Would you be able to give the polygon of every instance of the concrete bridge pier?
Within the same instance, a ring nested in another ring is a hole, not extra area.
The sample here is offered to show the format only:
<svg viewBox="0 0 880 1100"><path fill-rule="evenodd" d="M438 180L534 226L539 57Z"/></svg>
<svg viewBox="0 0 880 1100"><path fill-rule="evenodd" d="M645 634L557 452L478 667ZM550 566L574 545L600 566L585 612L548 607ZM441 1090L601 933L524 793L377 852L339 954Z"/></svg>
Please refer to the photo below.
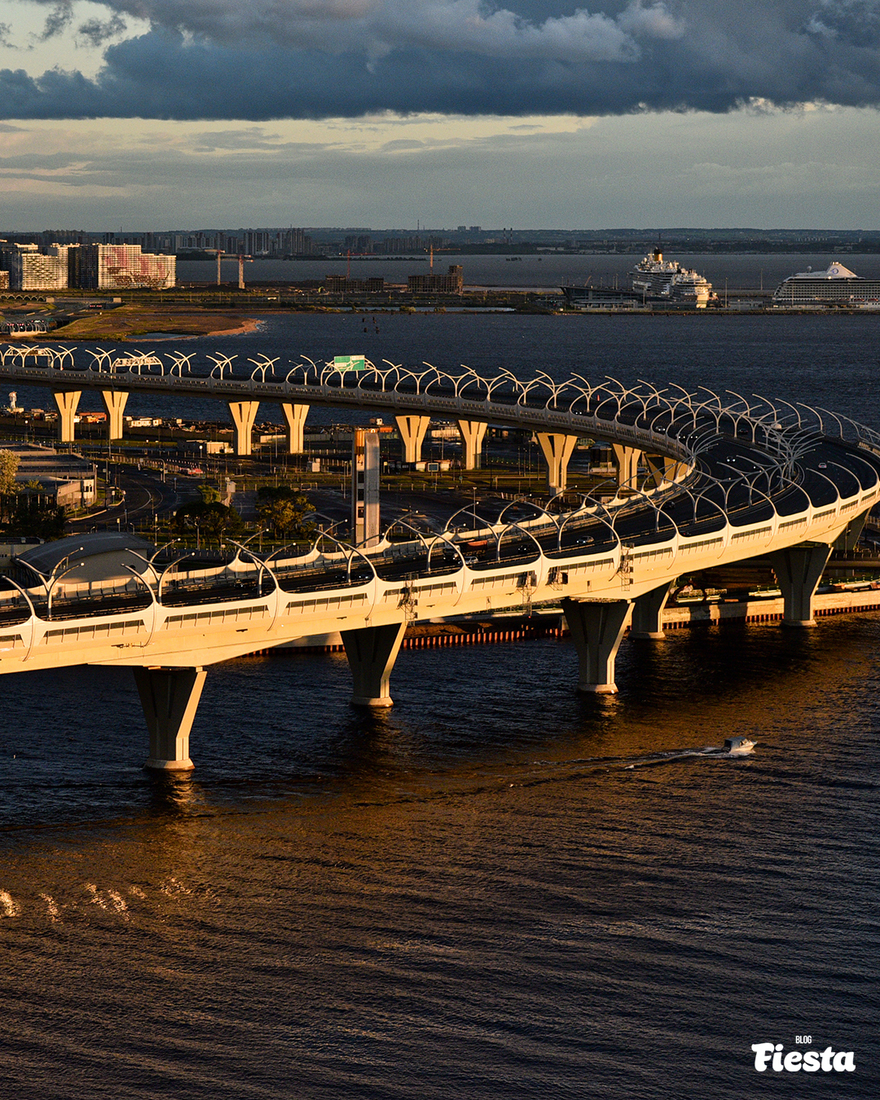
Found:
<svg viewBox="0 0 880 1100"><path fill-rule="evenodd" d="M854 549L861 535L870 512L870 508L849 522L844 530L834 542L833 549L839 552L849 553Z"/></svg>
<svg viewBox="0 0 880 1100"><path fill-rule="evenodd" d="M816 622L813 616L812 599L831 553L831 547L823 543L814 543L790 547L770 553L769 557L784 599L783 626L815 626Z"/></svg>
<svg viewBox="0 0 880 1100"><path fill-rule="evenodd" d="M666 463L665 456L644 454L644 458L645 464L654 484L654 488L659 488L666 481L671 480L667 477L666 470Z"/></svg>
<svg viewBox="0 0 880 1100"><path fill-rule="evenodd" d="M108 441L123 439L123 413L128 397L128 391L104 390L102 395L108 416Z"/></svg>
<svg viewBox="0 0 880 1100"><path fill-rule="evenodd" d="M60 442L75 442L75 415L81 395L81 391L67 390L63 391L52 391L59 412L58 427L58 438Z"/></svg>
<svg viewBox="0 0 880 1100"><path fill-rule="evenodd" d="M662 622L662 612L673 586L674 581L670 581L655 589L644 593L636 598L633 603L630 637L641 639L664 639L665 635Z"/></svg>
<svg viewBox="0 0 880 1100"><path fill-rule="evenodd" d="M402 414L394 416L403 444L404 453L403 457L404 463L413 464L419 461L421 457L421 448L430 423L430 416Z"/></svg>
<svg viewBox="0 0 880 1100"><path fill-rule="evenodd" d="M401 646L406 626L406 622L341 631L341 636L352 673L354 690L352 704L374 707L389 707L394 705L389 693L390 674Z"/></svg>
<svg viewBox="0 0 880 1100"><path fill-rule="evenodd" d="M464 469L471 470L480 468L483 440L488 426L486 422L462 419L458 419L458 425L464 447Z"/></svg>
<svg viewBox="0 0 880 1100"><path fill-rule="evenodd" d="M617 469L617 482L619 487L626 486L633 489L637 487L637 481L638 467L642 452L636 448L618 443L611 443Z"/></svg>
<svg viewBox="0 0 880 1100"><path fill-rule="evenodd" d="M252 452L252 432L260 402L252 401L229 401L228 407L235 426L236 436L236 454L243 457L250 456Z"/></svg>
<svg viewBox="0 0 880 1100"><path fill-rule="evenodd" d="M661 456L644 454L643 458L656 488L665 483L671 483L685 476L689 470L687 464L670 456Z"/></svg>
<svg viewBox="0 0 880 1100"><path fill-rule="evenodd" d="M200 667L167 668L157 667L134 667L134 674L149 732L149 757L145 764L148 769L164 771L188 771L194 767L189 755L189 736L206 677L206 671Z"/></svg>
<svg viewBox="0 0 880 1100"><path fill-rule="evenodd" d="M579 671L578 692L588 694L612 694L617 692L615 681L615 659L624 631L631 604L629 600L580 601L565 597L562 601L563 610L579 657Z"/></svg>
<svg viewBox="0 0 880 1100"><path fill-rule="evenodd" d="M548 490L551 495L565 491L567 483L567 472L568 464L577 442L577 436L560 433L551 433L537 432L536 437L544 456L548 469Z"/></svg>
<svg viewBox="0 0 880 1100"><path fill-rule="evenodd" d="M293 454L300 454L304 452L304 427L310 406L306 404L297 404L284 402L281 406L288 427L288 453Z"/></svg>

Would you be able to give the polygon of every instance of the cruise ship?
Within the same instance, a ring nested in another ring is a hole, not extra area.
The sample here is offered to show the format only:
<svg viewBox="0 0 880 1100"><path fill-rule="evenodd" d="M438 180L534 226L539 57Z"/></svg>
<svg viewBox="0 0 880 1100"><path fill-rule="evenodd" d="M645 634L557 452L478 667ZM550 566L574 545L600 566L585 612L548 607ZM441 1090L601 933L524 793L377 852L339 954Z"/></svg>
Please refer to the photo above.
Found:
<svg viewBox="0 0 880 1100"><path fill-rule="evenodd" d="M686 269L676 262L664 259L661 251L656 250L641 261L630 274L633 291L639 295L645 303L663 303L676 308L704 308L717 300L710 283L693 269Z"/></svg>
<svg viewBox="0 0 880 1100"><path fill-rule="evenodd" d="M773 305L790 306L823 306L834 305L852 308L869 308L880 309L880 280L871 280L860 277L838 261L832 261L826 271L814 271L810 268L806 271L789 276L776 289L773 296Z"/></svg>

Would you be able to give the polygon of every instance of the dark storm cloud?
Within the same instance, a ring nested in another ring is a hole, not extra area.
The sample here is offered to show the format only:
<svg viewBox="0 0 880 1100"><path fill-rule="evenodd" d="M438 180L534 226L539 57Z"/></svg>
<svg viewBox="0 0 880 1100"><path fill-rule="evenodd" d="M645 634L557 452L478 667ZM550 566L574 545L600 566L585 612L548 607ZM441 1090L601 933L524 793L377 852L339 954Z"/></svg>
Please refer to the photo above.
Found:
<svg viewBox="0 0 880 1100"><path fill-rule="evenodd" d="M467 0L251 0L101 0L111 13L107 24L97 24L96 38L126 15L151 22L150 32L107 48L104 68L93 81L60 68L37 77L22 71L0 71L2 113L9 118L144 117L187 119L243 119L353 117L376 112L522 115L563 113L607 115L646 110L700 110L723 112L751 103L785 107L807 102L876 107L880 101L880 0L619 0L600 0L577 7L526 0L511 0L507 6ZM70 6L56 3L51 18L67 18Z"/></svg>
<svg viewBox="0 0 880 1100"><path fill-rule="evenodd" d="M79 25L77 29L78 36L87 40L96 47L111 39L119 37L126 29L126 22L116 13L109 19L105 21L93 19Z"/></svg>
<svg viewBox="0 0 880 1100"><path fill-rule="evenodd" d="M880 30L880 12L877 4L869 0L836 0L836 2L823 3L809 21L808 27L813 33L826 36L859 48L876 49Z"/></svg>
<svg viewBox="0 0 880 1100"><path fill-rule="evenodd" d="M65 32L72 20L72 13L71 4L65 0L54 4L53 9L46 18L44 28L41 36L44 41L60 35Z"/></svg>

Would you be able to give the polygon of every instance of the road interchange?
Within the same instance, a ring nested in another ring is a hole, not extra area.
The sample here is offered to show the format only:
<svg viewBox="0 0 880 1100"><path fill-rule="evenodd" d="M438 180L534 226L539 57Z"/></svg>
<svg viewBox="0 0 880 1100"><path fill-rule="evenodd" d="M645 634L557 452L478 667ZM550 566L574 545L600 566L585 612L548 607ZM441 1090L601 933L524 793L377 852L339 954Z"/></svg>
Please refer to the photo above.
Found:
<svg viewBox="0 0 880 1100"><path fill-rule="evenodd" d="M513 502L493 517L484 517L476 503L451 517L444 530L394 541L382 536L377 545L350 546L322 533L309 548L293 547L264 556L232 543L225 558L164 557L130 552L124 585L96 596L67 564L36 577L9 576L0 595L0 673L87 663L134 666L151 730L153 767L187 766L188 731L157 703L152 688L161 678L182 690L212 663L313 635L342 632L355 680L355 702L389 706L388 679L407 622L562 601L580 657L579 689L613 692L615 651L627 621L653 635L670 584L681 574L768 554L775 563L790 623L810 624L812 595L835 540L853 540L867 513L880 499L880 439L869 429L826 411L730 394L728 399L641 384L631 389L609 378L593 385L578 375L560 382L541 375L522 382L506 371L491 380L467 369L455 377L431 367L417 373L392 364L357 374L300 362L283 375L273 373L276 358L243 377L178 364L177 373L71 368L72 356L4 355L0 376L54 389L93 388L213 396L223 400L296 402L481 420L562 436L605 440L641 451L642 465L627 483L611 480L588 496L561 492L544 503Z"/></svg>

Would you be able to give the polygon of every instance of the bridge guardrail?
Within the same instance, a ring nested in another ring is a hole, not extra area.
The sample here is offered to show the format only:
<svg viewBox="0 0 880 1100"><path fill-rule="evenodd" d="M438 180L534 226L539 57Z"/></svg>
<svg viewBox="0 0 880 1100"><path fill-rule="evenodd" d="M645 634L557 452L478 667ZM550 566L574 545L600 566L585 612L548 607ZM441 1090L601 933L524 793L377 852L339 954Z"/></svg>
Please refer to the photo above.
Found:
<svg viewBox="0 0 880 1100"><path fill-rule="evenodd" d="M695 526L701 500L718 509L724 520L719 531L689 534L677 530L675 537L627 552L636 588L651 574L691 565L695 558L722 560L735 552L740 558L772 547L788 537L794 543L808 537L832 537L836 529L878 501L880 436L845 418L812 409L816 424L806 424L797 410L797 419L770 404L756 417L748 407L744 412L711 407L689 395L673 400L656 391L647 395L605 385L579 388L567 411L549 407L562 395L565 384L541 384L540 403L528 404L538 386L525 387L514 378L480 379L487 395L481 400L428 392L434 377L420 390L422 376L403 372L415 392L402 389L400 372L387 389L384 376L381 390L347 384L331 385L323 379L312 383L281 380L227 377L204 375L119 374L98 370L82 371L54 370L51 365L29 366L27 356L3 354L0 376L44 381L70 390L84 384L94 388L118 387L146 391L269 397L273 399L396 408L416 408L428 415L434 409L456 409L474 419L484 419L538 430L557 429L566 434L610 438L687 464L690 472L667 489L653 489L644 508L647 525L674 501L692 500ZM861 477L844 464L839 475L829 468L811 470L832 486L834 503L817 507L805 489L800 511L781 513L778 504L795 484L796 464L818 446L831 445L823 431L831 416L845 441L845 428L855 432L857 446L871 454ZM740 426L750 425L750 445L765 464L751 480L737 470L738 486L748 489L748 502L731 509L728 489L709 473L713 454L720 448L722 418L729 413L738 445L747 445L739 436ZM607 582L619 573L625 543L610 523L617 544L613 552L548 556L542 548L534 583L545 589L561 567L597 569ZM458 572L456 607L478 590L484 595L494 583L511 598L508 581L518 572L502 562L497 567L472 569L464 562ZM474 383L475 372L457 377L446 376L458 390ZM501 383L511 386L511 401L493 399L492 392ZM374 576L374 609L386 582ZM646 425L620 421L624 408L627 416L646 417ZM597 415L603 406L616 409L611 420ZM852 493L843 488L851 477L858 487ZM770 517L760 518L763 504L769 505ZM624 506L618 499L609 503L612 511ZM662 432L656 426L663 417L668 421ZM573 407L586 399L586 411ZM735 527L737 517L749 520Z"/></svg>

